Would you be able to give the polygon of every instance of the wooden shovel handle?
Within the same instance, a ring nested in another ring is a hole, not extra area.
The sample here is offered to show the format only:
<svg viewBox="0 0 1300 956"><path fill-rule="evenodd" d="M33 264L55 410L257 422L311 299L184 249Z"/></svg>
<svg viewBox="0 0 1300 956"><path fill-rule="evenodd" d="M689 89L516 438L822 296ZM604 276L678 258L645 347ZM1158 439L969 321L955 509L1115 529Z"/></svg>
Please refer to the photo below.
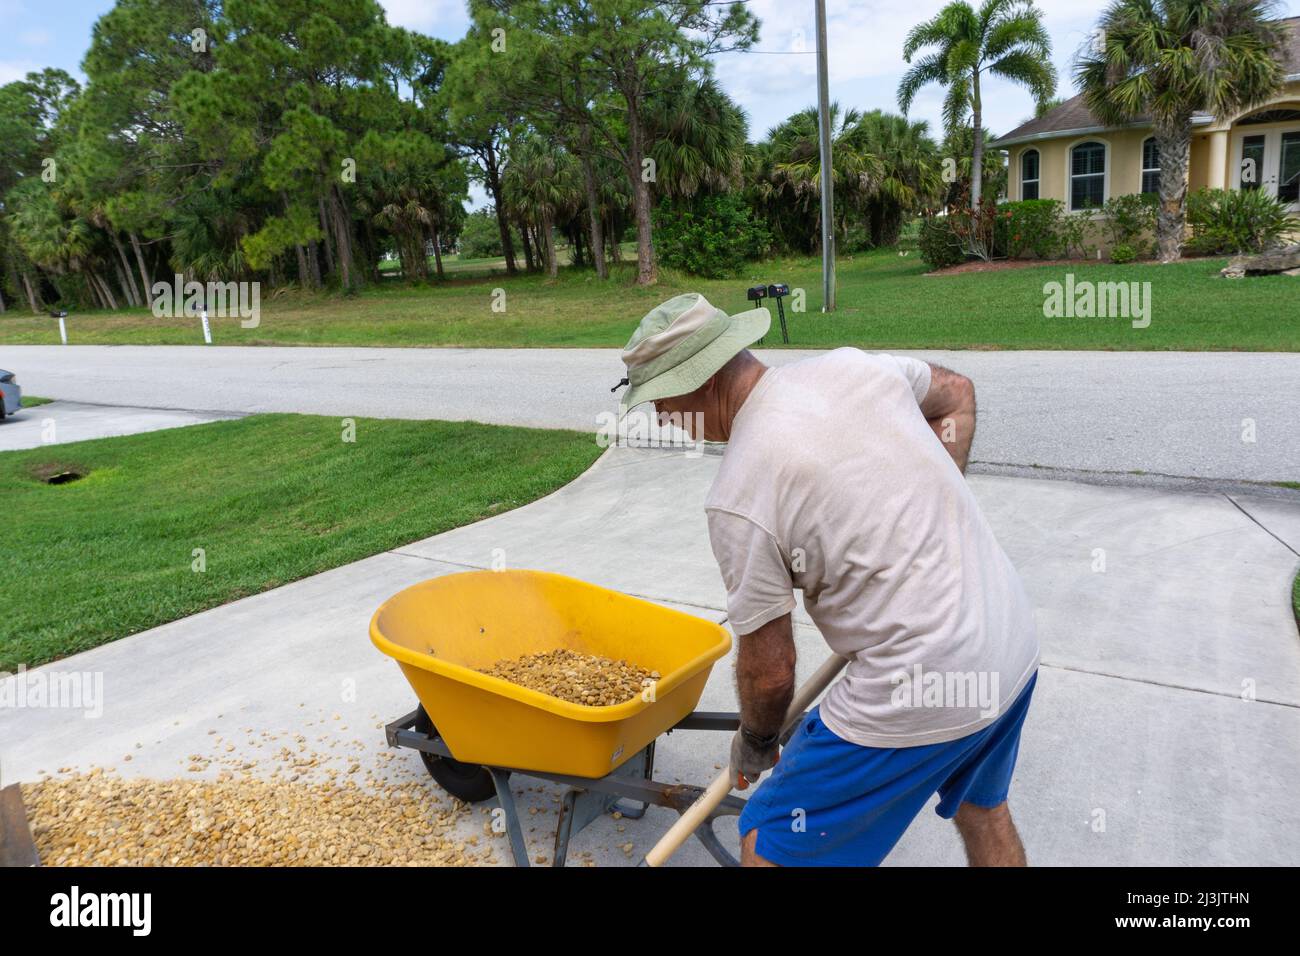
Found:
<svg viewBox="0 0 1300 956"><path fill-rule="evenodd" d="M643 862L650 867L660 867L709 816L734 787L736 773L728 766L708 787L692 806L686 810L660 840L646 855ZM848 663L848 659L833 653L806 682L797 689L783 721L782 737Z"/></svg>

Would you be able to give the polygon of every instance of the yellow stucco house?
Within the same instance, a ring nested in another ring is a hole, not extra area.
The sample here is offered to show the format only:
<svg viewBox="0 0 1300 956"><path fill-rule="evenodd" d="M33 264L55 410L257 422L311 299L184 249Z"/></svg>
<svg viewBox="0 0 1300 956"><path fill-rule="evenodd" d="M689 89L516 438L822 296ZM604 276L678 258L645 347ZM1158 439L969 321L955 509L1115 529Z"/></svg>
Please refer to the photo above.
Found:
<svg viewBox="0 0 1300 956"><path fill-rule="evenodd" d="M1095 208L1112 196L1158 190L1159 158L1150 123L1141 121L1119 128L1100 125L1078 95L1048 112L1018 127L990 144L1008 152L1008 200L1057 198L1071 213ZM1235 116L1195 115L1189 163L1189 190L1207 187L1228 189L1259 188L1289 203L1291 209L1300 213L1300 16L1279 21L1289 29L1284 48L1285 86L1271 101Z"/></svg>

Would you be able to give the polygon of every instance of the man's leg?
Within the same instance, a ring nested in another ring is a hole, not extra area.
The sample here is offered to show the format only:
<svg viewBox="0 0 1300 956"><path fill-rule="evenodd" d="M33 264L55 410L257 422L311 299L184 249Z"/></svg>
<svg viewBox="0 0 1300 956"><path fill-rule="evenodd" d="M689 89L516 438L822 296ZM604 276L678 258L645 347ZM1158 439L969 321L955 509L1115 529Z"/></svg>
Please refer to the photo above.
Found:
<svg viewBox="0 0 1300 956"><path fill-rule="evenodd" d="M741 865L747 867L775 867L779 865L769 861L757 854L755 849L758 833L758 829L753 829L741 840Z"/></svg>
<svg viewBox="0 0 1300 956"><path fill-rule="evenodd" d="M954 817L954 821L964 841L969 865L976 867L1007 866L1027 866L1025 852L1009 811L1006 801L989 809L964 801L959 807Z"/></svg>

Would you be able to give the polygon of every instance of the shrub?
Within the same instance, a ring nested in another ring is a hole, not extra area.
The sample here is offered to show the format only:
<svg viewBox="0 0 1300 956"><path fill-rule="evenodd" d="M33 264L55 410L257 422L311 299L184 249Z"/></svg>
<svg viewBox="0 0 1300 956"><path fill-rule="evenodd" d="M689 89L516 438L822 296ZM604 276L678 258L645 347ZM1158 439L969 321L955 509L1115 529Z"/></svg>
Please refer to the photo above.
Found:
<svg viewBox="0 0 1300 956"><path fill-rule="evenodd" d="M977 208L964 205L950 210L943 221L964 257L973 257L988 261L997 258L1003 258L1007 255L1008 216L994 200L986 200Z"/></svg>
<svg viewBox="0 0 1300 956"><path fill-rule="evenodd" d="M1028 252L1041 259L1056 258L1062 250L1062 233L1063 205L1058 199L1039 199L1006 203L1002 208L1009 213L1008 255L1016 259Z"/></svg>
<svg viewBox="0 0 1300 956"><path fill-rule="evenodd" d="M1296 218L1288 213L1283 203L1260 190L1227 190L1203 188L1189 196L1187 204L1187 218L1193 233L1188 245L1193 251L1205 254L1235 254L1260 252L1281 244L1286 233L1300 226Z"/></svg>
<svg viewBox="0 0 1300 956"><path fill-rule="evenodd" d="M870 251L874 247L868 226L865 222L850 221L845 228L843 236L836 241L836 251L847 254Z"/></svg>
<svg viewBox="0 0 1300 956"><path fill-rule="evenodd" d="M1060 227L1061 257L1086 257L1091 248L1086 243L1087 226L1093 221L1086 215L1062 215Z"/></svg>
<svg viewBox="0 0 1300 956"><path fill-rule="evenodd" d="M964 261L966 257L962 244L954 232L951 216L943 217L927 216L921 220L917 241L921 257L932 270L937 270L958 264Z"/></svg>
<svg viewBox="0 0 1300 956"><path fill-rule="evenodd" d="M994 200L983 201L978 208L963 208L956 211L951 217L955 234L968 254L986 261L1006 257L1009 232L1009 215Z"/></svg>
<svg viewBox="0 0 1300 956"><path fill-rule="evenodd" d="M918 245L923 259L935 270L960 263L970 256L988 261L1006 257L1010 230L1010 214L992 201L986 201L977 209L964 207L952 210L944 217L928 217L922 220L918 237Z"/></svg>
<svg viewBox="0 0 1300 956"><path fill-rule="evenodd" d="M1108 198L1103 207L1104 223L1113 246L1130 246L1136 257L1139 250L1149 250L1153 245L1151 238L1155 232L1158 197L1154 194L1127 194Z"/></svg>
<svg viewBox="0 0 1300 956"><path fill-rule="evenodd" d="M460 255L465 259L492 258L502 256L503 252L500 236L500 232L494 209L489 206L469 214L465 219L458 241ZM521 241L516 233L511 234L518 255Z"/></svg>
<svg viewBox="0 0 1300 956"><path fill-rule="evenodd" d="M919 234L924 217L919 216L906 220L901 228L895 245L898 250L907 251L917 251Z"/></svg>
<svg viewBox="0 0 1300 956"><path fill-rule="evenodd" d="M760 258L767 253L772 239L766 225L756 220L740 194L723 194L714 196L695 197L690 200L663 200L654 212L655 246L664 264L704 278L726 278L735 274L749 261Z"/></svg>
<svg viewBox="0 0 1300 956"><path fill-rule="evenodd" d="M1131 263L1137 258L1136 252L1132 246L1121 243L1113 246L1110 255L1110 259L1112 263L1120 264Z"/></svg>

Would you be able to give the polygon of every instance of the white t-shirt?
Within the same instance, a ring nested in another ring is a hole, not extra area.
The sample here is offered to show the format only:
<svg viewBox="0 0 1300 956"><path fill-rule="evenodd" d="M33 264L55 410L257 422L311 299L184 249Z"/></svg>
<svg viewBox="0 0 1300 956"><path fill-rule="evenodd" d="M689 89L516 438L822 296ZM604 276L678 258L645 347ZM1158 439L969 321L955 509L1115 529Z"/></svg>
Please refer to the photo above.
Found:
<svg viewBox="0 0 1300 956"><path fill-rule="evenodd" d="M727 589L730 624L740 637L795 609L794 588L803 590L805 607L831 648L851 661L820 706L821 719L837 736L868 747L909 747L958 739L988 725L1013 701L1037 668L1039 649L1030 605L1015 569L997 541L962 474L918 408L930 386L930 366L914 359L843 348L766 371L737 414L719 471L705 501L711 542Z"/></svg>

